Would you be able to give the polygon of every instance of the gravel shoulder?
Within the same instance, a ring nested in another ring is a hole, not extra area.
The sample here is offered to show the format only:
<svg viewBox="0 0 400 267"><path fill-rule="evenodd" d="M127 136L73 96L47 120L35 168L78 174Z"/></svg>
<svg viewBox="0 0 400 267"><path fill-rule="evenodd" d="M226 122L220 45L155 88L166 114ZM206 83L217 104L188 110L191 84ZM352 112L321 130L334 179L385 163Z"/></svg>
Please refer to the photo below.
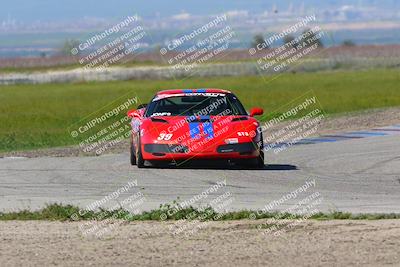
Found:
<svg viewBox="0 0 400 267"><path fill-rule="evenodd" d="M392 125L400 123L400 107L395 107L393 108L377 109L327 116L320 124L315 135L332 134L350 131L363 130ZM0 153L0 157L26 157L30 158L39 157L58 157L81 156L94 156L94 153L85 153L77 146L72 146L68 147L62 147L25 151L17 151L2 153ZM113 146L104 153L106 154L114 154L129 151L129 140L126 140ZM282 128L289 124L291 122L286 122L275 126L270 129L272 131Z"/></svg>
<svg viewBox="0 0 400 267"><path fill-rule="evenodd" d="M182 234L174 236L169 229L174 222L126 222L117 225L112 231L100 238L83 236L79 229L80 222L16 221L0 221L0 260L4 266L55 266L169 266L177 265L184 266L351 266L394 266L400 262L400 220L356 221L308 221L280 236L264 235L256 226L266 222L261 220L253 221L237 221L212 222L192 235L186 236Z"/></svg>

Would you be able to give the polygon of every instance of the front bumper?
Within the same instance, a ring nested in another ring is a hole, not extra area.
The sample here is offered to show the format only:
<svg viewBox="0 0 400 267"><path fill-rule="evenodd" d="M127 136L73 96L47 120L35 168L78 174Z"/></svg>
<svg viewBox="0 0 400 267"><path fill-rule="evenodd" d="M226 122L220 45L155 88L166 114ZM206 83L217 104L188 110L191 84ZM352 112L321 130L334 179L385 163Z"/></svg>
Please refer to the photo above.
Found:
<svg viewBox="0 0 400 267"><path fill-rule="evenodd" d="M142 152L144 160L182 160L194 158L195 159L238 159L255 158L260 156L260 150L256 144L252 142L247 143L229 144L224 144L216 146L215 151L198 151L194 152L189 150L187 147L179 145L157 144L144 144L142 148Z"/></svg>

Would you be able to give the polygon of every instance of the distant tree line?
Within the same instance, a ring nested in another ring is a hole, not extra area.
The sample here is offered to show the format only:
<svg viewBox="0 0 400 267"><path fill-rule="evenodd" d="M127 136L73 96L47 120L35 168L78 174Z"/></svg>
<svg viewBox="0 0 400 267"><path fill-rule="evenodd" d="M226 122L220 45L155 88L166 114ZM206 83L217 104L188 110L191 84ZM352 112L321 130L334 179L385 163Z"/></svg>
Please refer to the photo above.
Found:
<svg viewBox="0 0 400 267"><path fill-rule="evenodd" d="M73 49L78 47L80 43L80 41L75 39L69 39L65 40L61 47L60 46L59 52L61 55L68 56L76 55L77 54L73 54L72 51ZM78 50L79 52L79 49Z"/></svg>

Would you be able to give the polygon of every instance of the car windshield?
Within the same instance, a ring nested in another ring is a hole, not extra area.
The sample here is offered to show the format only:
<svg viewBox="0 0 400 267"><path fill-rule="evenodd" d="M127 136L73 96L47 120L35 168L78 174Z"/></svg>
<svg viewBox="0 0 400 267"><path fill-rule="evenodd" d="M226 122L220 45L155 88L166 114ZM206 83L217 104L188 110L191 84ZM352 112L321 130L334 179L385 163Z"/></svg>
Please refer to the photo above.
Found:
<svg viewBox="0 0 400 267"><path fill-rule="evenodd" d="M245 110L237 98L231 94L214 94L210 93L204 94L198 94L195 93L191 94L181 94L165 96L156 96L151 103L147 106L145 117L160 116L190 116L229 115L247 115Z"/></svg>

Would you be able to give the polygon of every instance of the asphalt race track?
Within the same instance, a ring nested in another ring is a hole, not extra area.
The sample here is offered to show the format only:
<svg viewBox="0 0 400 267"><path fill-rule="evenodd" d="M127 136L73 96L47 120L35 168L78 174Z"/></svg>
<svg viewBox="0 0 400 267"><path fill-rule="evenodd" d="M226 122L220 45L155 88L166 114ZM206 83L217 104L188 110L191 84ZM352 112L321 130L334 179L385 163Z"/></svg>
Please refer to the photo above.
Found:
<svg viewBox="0 0 400 267"><path fill-rule="evenodd" d="M226 180L226 186L197 203L203 204L224 192L228 192L235 200L226 208L230 210L251 209L261 209L267 204L280 199L288 193L315 179L315 186L308 189L304 196L317 191L322 198L320 211L348 211L356 213L367 212L393 212L400 213L400 135L370 137L361 139L351 139L332 143L328 142L306 145L297 145L277 154L269 151L266 155L266 167L262 170L249 170L205 168L160 168L140 169L130 165L128 153L103 155L96 157L76 157L6 158L0 159L0 211L7 211L27 208L34 209L42 207L47 203L65 203L78 205L83 207L117 190L131 181L137 180L137 185L131 192L120 194L121 198L131 195L135 191L141 191L146 199L139 209L144 210L156 208L161 204L171 202L179 197L180 201L187 200L203 192L217 183ZM275 209L285 209L299 200L291 198ZM115 205L112 199L107 205Z"/></svg>

